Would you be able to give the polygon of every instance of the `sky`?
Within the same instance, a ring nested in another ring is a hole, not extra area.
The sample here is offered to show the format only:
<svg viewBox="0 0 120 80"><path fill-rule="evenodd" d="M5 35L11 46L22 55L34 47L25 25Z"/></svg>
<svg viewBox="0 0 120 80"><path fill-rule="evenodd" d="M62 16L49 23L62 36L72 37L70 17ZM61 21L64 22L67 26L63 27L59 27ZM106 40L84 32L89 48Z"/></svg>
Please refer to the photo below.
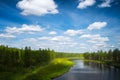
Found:
<svg viewBox="0 0 120 80"><path fill-rule="evenodd" d="M110 49L120 48L120 1L118 0L0 0L0 45L7 45L11 47L24 48L25 46L29 46L33 49L37 49L41 48L45 49L46 48L54 49L55 51L64 52L74 52L76 53L91 52L99 50L103 50L106 51Z"/></svg>

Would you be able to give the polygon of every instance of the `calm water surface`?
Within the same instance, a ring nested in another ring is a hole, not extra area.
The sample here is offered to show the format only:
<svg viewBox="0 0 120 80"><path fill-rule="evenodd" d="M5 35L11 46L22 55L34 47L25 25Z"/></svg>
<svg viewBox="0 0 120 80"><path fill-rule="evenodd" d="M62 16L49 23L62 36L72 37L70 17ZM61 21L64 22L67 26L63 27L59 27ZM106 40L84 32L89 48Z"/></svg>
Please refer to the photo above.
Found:
<svg viewBox="0 0 120 80"><path fill-rule="evenodd" d="M113 67L107 67L103 65L97 63L85 62L81 60L75 60L76 64L69 70L70 71L65 74L53 80L120 80L120 70Z"/></svg>

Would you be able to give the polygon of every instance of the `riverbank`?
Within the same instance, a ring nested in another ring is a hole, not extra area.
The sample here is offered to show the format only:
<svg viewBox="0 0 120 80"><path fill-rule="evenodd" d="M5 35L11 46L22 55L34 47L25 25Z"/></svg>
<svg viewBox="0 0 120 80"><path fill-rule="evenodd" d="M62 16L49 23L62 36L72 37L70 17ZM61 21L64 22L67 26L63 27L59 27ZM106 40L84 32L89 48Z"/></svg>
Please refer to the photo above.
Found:
<svg viewBox="0 0 120 80"><path fill-rule="evenodd" d="M75 65L73 64L75 63L67 59L63 58L58 58L56 59L55 59L49 63L49 64L37 67L31 71L26 73L17 72L13 73L15 72L6 72L0 73L0 79L3 80L51 80L51 79L59 76L63 74L69 70L71 66Z"/></svg>
<svg viewBox="0 0 120 80"><path fill-rule="evenodd" d="M120 70L120 64L116 63L115 63L112 61L105 61L93 60L85 60L83 61L89 62L93 62L106 65L107 66L114 66L115 68L119 68Z"/></svg>
<svg viewBox="0 0 120 80"><path fill-rule="evenodd" d="M71 66L73 66L74 63L71 61L70 61L67 59L58 58L58 59L53 60L49 65L45 66L32 74L26 77L25 80L51 80L51 79L59 76L63 74L69 70Z"/></svg>
<svg viewBox="0 0 120 80"><path fill-rule="evenodd" d="M110 68L100 64L95 63L91 63L87 62L89 63L82 61L84 60L74 60L74 61L76 64L71 68L70 68L69 72L68 72L65 74L61 76L54 79L52 80L120 80L120 70L115 68Z"/></svg>

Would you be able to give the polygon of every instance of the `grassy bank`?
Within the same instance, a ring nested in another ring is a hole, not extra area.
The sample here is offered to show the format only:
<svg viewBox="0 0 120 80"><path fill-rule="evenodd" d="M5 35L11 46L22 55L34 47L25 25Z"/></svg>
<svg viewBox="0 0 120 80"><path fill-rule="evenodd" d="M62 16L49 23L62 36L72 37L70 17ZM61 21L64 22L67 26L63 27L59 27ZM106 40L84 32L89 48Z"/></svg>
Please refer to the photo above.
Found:
<svg viewBox="0 0 120 80"><path fill-rule="evenodd" d="M44 66L45 67L39 69L30 75L29 75L24 79L27 80L51 80L51 79L61 75L68 71L69 69L74 63L68 60L69 59L63 59L59 58L54 60L49 64L50 65Z"/></svg>
<svg viewBox="0 0 120 80"><path fill-rule="evenodd" d="M26 73L17 72L13 73L15 72L4 72L0 73L0 80L51 80L51 79L59 76L63 74L69 70L71 66L73 66L74 63L71 61L67 59L63 58L58 58L56 59L55 59L47 65L37 67L34 69Z"/></svg>

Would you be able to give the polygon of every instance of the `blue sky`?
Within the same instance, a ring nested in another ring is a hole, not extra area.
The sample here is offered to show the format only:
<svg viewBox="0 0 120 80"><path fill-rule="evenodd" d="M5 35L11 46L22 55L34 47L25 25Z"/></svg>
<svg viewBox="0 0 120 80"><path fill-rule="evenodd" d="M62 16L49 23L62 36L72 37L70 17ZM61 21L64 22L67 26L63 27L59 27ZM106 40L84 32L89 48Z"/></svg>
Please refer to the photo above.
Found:
<svg viewBox="0 0 120 80"><path fill-rule="evenodd" d="M48 48L56 50L54 51L67 52L81 52L103 50L107 50L116 48L120 48L120 1L118 0L0 0L0 44L3 45L9 45L7 46L22 48L26 46L31 46L33 50L34 49L43 48Z"/></svg>

